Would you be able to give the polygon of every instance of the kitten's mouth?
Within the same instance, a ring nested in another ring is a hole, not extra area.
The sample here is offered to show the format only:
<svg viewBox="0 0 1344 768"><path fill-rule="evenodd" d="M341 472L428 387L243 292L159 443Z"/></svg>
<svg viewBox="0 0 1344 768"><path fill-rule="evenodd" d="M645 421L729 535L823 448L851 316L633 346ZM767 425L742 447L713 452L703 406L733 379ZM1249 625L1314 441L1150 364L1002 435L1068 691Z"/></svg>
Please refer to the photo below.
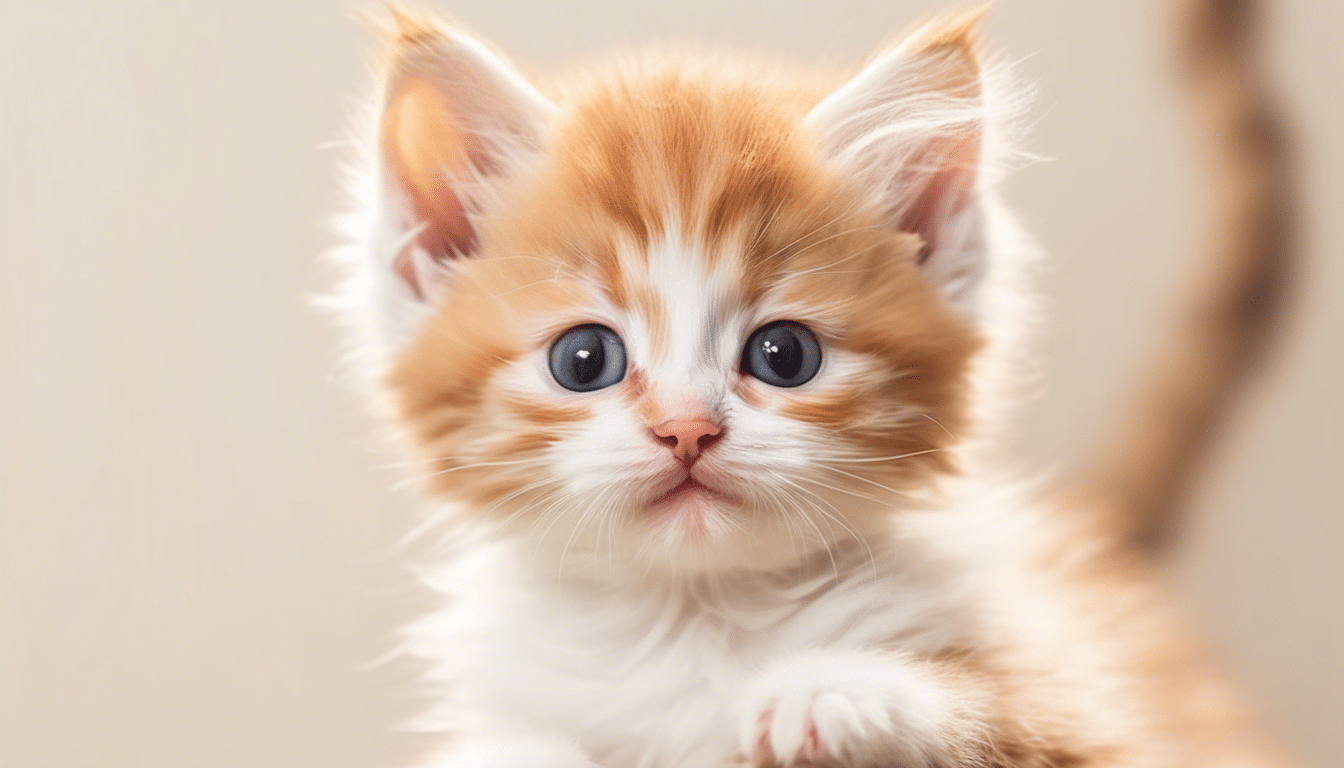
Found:
<svg viewBox="0 0 1344 768"><path fill-rule="evenodd" d="M683 502L695 500L714 501L729 501L730 497L726 494L708 486L689 475L677 485L652 500L649 504L650 509L665 509L676 506Z"/></svg>

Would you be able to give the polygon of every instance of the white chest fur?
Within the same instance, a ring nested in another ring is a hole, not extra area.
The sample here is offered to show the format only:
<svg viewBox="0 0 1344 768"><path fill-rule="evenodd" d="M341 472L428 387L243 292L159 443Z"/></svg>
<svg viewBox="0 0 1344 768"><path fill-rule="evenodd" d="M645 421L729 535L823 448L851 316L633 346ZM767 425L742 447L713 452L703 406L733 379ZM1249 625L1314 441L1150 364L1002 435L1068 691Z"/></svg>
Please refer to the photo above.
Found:
<svg viewBox="0 0 1344 768"><path fill-rule="evenodd" d="M451 597L451 605L411 629L411 651L435 663L435 676L447 682L446 707L434 716L433 725L459 732L497 735L543 734L572 739L606 768L655 768L723 763L737 751L737 703L747 682L767 663L810 649L859 649L883 646L924 653L953 643L965 627L962 607L948 588L947 573L899 565L890 554L871 561L864 553L842 553L836 566L826 557L811 570L752 577L678 580L646 576L622 582L604 571L592 576L561 575L534 567L522 546L499 543L479 549L431 577L431 584Z"/></svg>

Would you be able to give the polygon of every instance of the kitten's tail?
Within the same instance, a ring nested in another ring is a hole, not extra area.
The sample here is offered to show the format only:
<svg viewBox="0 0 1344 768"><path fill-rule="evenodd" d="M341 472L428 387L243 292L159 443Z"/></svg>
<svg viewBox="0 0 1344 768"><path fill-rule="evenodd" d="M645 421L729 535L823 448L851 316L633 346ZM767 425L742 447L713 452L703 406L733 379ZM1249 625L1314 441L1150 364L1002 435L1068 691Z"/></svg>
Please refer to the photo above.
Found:
<svg viewBox="0 0 1344 768"><path fill-rule="evenodd" d="M1184 83L1190 93L1214 202L1213 236L1167 342L1142 374L1145 385L1120 434L1098 455L1083 483L1085 494L1116 513L1126 539L1144 549L1157 552L1168 546L1177 528L1184 498L1214 439L1264 362L1282 321L1297 244L1290 134L1276 107L1258 56L1260 3L1250 0L1187 0L1178 6L1180 61Z"/></svg>

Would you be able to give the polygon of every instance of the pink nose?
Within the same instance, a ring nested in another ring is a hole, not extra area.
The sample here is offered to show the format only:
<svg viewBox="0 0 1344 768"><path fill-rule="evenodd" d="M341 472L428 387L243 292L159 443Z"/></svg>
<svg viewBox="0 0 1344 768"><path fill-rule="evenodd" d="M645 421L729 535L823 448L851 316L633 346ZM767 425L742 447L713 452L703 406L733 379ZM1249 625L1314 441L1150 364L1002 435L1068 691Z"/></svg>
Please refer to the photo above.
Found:
<svg viewBox="0 0 1344 768"><path fill-rule="evenodd" d="M694 461L703 450L719 439L721 428L711 421L704 419L675 419L664 422L653 428L653 432L661 441L670 446L675 457L688 465Z"/></svg>

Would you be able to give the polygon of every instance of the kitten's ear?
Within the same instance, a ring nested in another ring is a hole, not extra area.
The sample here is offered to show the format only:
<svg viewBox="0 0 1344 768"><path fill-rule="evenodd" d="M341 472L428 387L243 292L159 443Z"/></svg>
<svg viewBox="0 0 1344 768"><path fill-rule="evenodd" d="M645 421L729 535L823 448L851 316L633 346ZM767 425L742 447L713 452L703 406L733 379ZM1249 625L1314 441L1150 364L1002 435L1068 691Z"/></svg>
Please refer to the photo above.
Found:
<svg viewBox="0 0 1344 768"><path fill-rule="evenodd" d="M379 147L392 207L398 215L397 227L404 239L390 266L417 297L424 298L449 260L472 255L478 244L471 217L479 210L490 182L508 173L518 161L541 150L545 125L556 108L504 62L479 43L457 31L394 10L386 96L379 124Z"/></svg>
<svg viewBox="0 0 1344 768"><path fill-rule="evenodd" d="M806 116L806 124L819 137L824 155L870 197L886 224L895 230L918 234L925 242L919 260L926 277L954 303L965 310L985 265L986 253L978 185L985 116L977 27L984 9L928 23L863 69L860 73L822 101Z"/></svg>

